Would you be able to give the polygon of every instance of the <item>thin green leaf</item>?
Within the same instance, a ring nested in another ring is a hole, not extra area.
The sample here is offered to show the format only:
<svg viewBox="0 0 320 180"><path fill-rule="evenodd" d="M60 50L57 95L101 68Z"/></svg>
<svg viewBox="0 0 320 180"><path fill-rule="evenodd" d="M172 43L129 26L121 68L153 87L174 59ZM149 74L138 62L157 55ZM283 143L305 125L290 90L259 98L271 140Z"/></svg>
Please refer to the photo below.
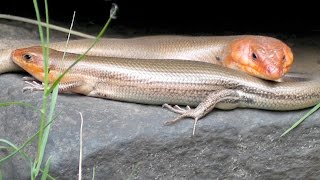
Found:
<svg viewBox="0 0 320 180"><path fill-rule="evenodd" d="M47 179L55 180L54 176L53 178L48 172L47 177ZM40 168L40 172L43 173L45 171L41 169Z"/></svg>
<svg viewBox="0 0 320 180"><path fill-rule="evenodd" d="M318 104L314 107L301 118L288 129L279 137L282 137L298 126L300 124L307 118L316 111L320 108L320 103Z"/></svg>
<svg viewBox="0 0 320 180"><path fill-rule="evenodd" d="M7 144L12 147L4 147L7 149L11 148L10 149L18 150L21 155L29 162L29 166L32 167L32 161L30 157L25 153L23 151L19 150L19 148L10 142L6 140L1 140L2 142ZM49 179L55 179L47 173L49 175L47 175ZM40 170L41 172L45 172L41 169Z"/></svg>
<svg viewBox="0 0 320 180"><path fill-rule="evenodd" d="M4 162L13 156L17 153L21 151L21 149L22 149L27 145L30 143L25 143L20 147L18 148L13 152L7 156L1 159L0 160L0 164ZM0 142L4 142L4 139L0 139Z"/></svg>
<svg viewBox="0 0 320 180"><path fill-rule="evenodd" d="M32 167L32 160L27 154L20 150L19 149L18 147L13 144L9 141L1 139L0 140L3 144L4 143L8 144L10 147L5 147L5 149L13 149L17 151L17 149L19 153L29 162L29 166ZM50 179L54 179L52 176L48 175L49 180ZM43 172L43 170L39 170L42 172Z"/></svg>
<svg viewBox="0 0 320 180"><path fill-rule="evenodd" d="M41 180L46 180L48 176L48 174L51 162L51 157L49 157L45 165L44 172L43 170Z"/></svg>
<svg viewBox="0 0 320 180"><path fill-rule="evenodd" d="M97 37L93 43L83 54L79 55L78 59L67 68L55 81L47 92L47 95L57 86L66 73L68 73L71 68L76 65L79 61L83 60L85 56L99 41L105 32L110 23L112 19L114 19L115 14L117 10L117 6L116 5L110 16L108 20L102 29L99 33Z"/></svg>
<svg viewBox="0 0 320 180"><path fill-rule="evenodd" d="M50 42L50 37L49 39L50 35L50 28L49 24L50 26L49 19L49 14L48 5L48 1L46 0L44 0L45 5L46 25L47 25L46 28L46 43L47 47L46 45L47 49L48 49ZM49 55L47 50L47 52L47 58ZM38 23L41 24L41 22Z"/></svg>
<svg viewBox="0 0 320 180"><path fill-rule="evenodd" d="M51 128L51 124L49 124L44 130L42 141L42 143L40 149L39 158L37 159L42 160L38 162L42 162L42 161L44 154L47 142L49 135L50 130ZM49 120L47 121L53 121L53 117L55 110L58 94L58 87L56 87L53 91L51 100L50 109L49 115L47 119ZM38 163L36 169L40 169L40 167L41 163Z"/></svg>
<svg viewBox="0 0 320 180"><path fill-rule="evenodd" d="M13 105L16 105L28 107L34 109L32 110L36 110L36 108L32 105L28 103L20 102L2 102L1 104L0 102L0 107L5 107Z"/></svg>
<svg viewBox="0 0 320 180"><path fill-rule="evenodd" d="M4 146L0 146L0 149L9 149L11 147Z"/></svg>
<svg viewBox="0 0 320 180"><path fill-rule="evenodd" d="M30 174L31 180L35 180L34 171L35 171L33 167L33 164L30 169Z"/></svg>
<svg viewBox="0 0 320 180"><path fill-rule="evenodd" d="M21 151L21 149L22 149L31 143L34 139L39 133L39 129L35 134L30 137L23 145L18 148L13 152L11 153L7 156L1 159L0 160L0 164L7 160L13 156L17 153ZM10 144L14 145L8 141L4 139L0 139L0 142L5 143L10 145ZM46 127L52 123L52 121L51 121L44 127Z"/></svg>
<svg viewBox="0 0 320 180"><path fill-rule="evenodd" d="M30 164L32 164L31 158L26 154L23 152L19 150L19 148L9 141L8 140L0 139L0 142L4 143L10 146L11 147L7 147L7 149L9 148L13 149L21 154L29 163ZM1 165L3 161L0 161L0 163Z"/></svg>
<svg viewBox="0 0 320 180"><path fill-rule="evenodd" d="M48 68L49 64L48 60L49 50L48 46L49 42L49 32L48 27L49 19L47 3L47 0L45 0L45 7L46 19L47 29L46 27L47 37L45 42L43 31L41 24L40 15L38 5L36 0L33 0L33 2L35 10L38 23L39 33L42 47L43 51L44 71L44 89L42 107L40 111L41 113L40 124L39 131L38 146L37 155L34 162L32 169L32 178L36 178L38 174L42 163L42 156L40 157L41 152L43 149L43 138L44 128L46 121L45 117L46 117L47 108L48 96L46 92L48 89L48 84L49 80L48 75Z"/></svg>

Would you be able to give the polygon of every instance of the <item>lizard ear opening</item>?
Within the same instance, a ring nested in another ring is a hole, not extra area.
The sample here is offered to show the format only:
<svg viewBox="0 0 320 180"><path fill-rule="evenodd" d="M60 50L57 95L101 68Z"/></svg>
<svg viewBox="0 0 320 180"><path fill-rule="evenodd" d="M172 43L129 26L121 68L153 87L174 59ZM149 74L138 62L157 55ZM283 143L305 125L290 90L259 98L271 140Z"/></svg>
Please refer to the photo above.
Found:
<svg viewBox="0 0 320 180"><path fill-rule="evenodd" d="M257 56L253 51L252 55L252 59L255 61L259 58Z"/></svg>

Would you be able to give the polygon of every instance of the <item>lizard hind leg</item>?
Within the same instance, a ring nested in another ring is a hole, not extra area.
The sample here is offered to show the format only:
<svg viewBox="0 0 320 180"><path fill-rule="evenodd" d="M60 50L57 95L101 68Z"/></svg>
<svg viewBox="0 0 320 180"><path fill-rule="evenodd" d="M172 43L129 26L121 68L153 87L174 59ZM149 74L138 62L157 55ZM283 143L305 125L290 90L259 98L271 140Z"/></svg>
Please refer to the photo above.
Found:
<svg viewBox="0 0 320 180"><path fill-rule="evenodd" d="M197 107L193 109L188 106L184 109L178 106L179 105L171 106L167 104L162 104L164 105L162 107L166 108L171 111L180 114L182 114L172 120L167 121L163 124L168 125L170 125L175 123L185 118L189 117L194 119L193 136L194 134L197 121L207 114L214 108L216 104L222 101L229 100L239 100L239 96L237 92L234 90L229 89L225 89L217 92L213 92L206 97Z"/></svg>

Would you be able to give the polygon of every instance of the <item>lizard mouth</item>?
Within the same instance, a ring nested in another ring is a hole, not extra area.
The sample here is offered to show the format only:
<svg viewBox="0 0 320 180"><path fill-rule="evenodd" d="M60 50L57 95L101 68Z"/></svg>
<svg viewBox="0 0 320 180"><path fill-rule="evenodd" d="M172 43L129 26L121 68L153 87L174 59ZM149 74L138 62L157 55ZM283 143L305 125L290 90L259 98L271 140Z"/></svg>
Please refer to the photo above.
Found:
<svg viewBox="0 0 320 180"><path fill-rule="evenodd" d="M269 80L275 81L279 79L288 71L288 67L284 67L284 69L276 67L277 66L269 66L265 68L258 68L250 66L249 66L246 64L237 63L236 65L238 68L238 69L243 71L250 75L260 78L264 79Z"/></svg>

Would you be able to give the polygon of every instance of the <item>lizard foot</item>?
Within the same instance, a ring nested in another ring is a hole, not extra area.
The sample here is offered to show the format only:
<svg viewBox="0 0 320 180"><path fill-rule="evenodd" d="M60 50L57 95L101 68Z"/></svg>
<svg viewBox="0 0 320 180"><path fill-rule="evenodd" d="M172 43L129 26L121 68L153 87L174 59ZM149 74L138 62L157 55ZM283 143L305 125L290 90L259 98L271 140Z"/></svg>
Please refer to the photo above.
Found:
<svg viewBox="0 0 320 180"><path fill-rule="evenodd" d="M168 104L163 104L162 108L166 108L171 111L176 113L181 114L181 115L172 120L167 121L163 124L168 125L170 125L175 123L183 119L184 118L189 117L194 119L193 132L193 136L195 133L195 129L197 122L203 115L200 113L195 109L193 109L188 106L187 105L185 109L177 105L173 106L171 106Z"/></svg>
<svg viewBox="0 0 320 180"><path fill-rule="evenodd" d="M165 104L164 103L162 107L166 108L173 112L180 114L179 116L172 120L167 121L163 124L168 125L170 125L175 123L185 118L189 117L194 119L193 134L194 136L195 132L195 128L198 120L204 116L212 110L218 102L228 100L231 102L227 102L231 105L229 106L237 107L238 103L239 97L238 93L234 90L230 89L224 89L224 90L213 92L206 97L195 109L193 109L188 106L184 109L178 106L179 105L172 106Z"/></svg>
<svg viewBox="0 0 320 180"><path fill-rule="evenodd" d="M36 91L42 91L44 90L43 83L41 84L36 81L29 81L25 80L25 83L29 85L30 86L27 86L22 89L23 92L30 90L31 92Z"/></svg>

